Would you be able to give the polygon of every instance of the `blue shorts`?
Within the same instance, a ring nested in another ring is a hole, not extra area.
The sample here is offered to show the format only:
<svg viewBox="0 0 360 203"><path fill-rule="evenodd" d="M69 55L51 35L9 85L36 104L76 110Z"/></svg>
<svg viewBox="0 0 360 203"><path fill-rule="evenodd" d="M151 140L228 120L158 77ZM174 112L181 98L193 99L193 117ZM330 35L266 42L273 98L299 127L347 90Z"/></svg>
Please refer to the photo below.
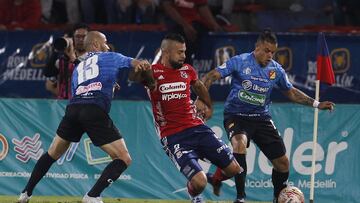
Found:
<svg viewBox="0 0 360 203"><path fill-rule="evenodd" d="M198 162L198 159L202 159L208 161L221 168L225 168L231 163L234 158L232 153L230 149L221 139L217 138L213 131L209 127L205 125L201 125L192 127L175 134L162 138L161 141L165 151L170 158L174 163L180 172L189 180L197 173L203 170Z"/></svg>

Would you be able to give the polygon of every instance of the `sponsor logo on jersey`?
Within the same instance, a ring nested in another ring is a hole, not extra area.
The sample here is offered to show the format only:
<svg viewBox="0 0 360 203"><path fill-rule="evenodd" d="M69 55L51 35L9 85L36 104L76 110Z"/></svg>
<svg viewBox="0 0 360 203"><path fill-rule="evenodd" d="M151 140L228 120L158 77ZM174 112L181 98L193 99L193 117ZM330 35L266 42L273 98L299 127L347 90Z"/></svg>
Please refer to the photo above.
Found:
<svg viewBox="0 0 360 203"><path fill-rule="evenodd" d="M274 54L274 60L281 64L284 70L287 71L287 72L291 70L292 66L292 50L288 47L279 47L275 53Z"/></svg>
<svg viewBox="0 0 360 203"><path fill-rule="evenodd" d="M255 84L252 86L253 91L254 90L262 93L268 92L269 88L267 87L262 87Z"/></svg>
<svg viewBox="0 0 360 203"><path fill-rule="evenodd" d="M243 88L246 90L250 90L252 86L252 82L249 80L244 80L242 83Z"/></svg>
<svg viewBox="0 0 360 203"><path fill-rule="evenodd" d="M187 97L187 94L179 93L172 93L170 94L163 94L162 96L162 100L165 101L169 101L175 99L182 99Z"/></svg>
<svg viewBox="0 0 360 203"><path fill-rule="evenodd" d="M269 76L270 80L274 80L276 78L276 74L275 70L272 70L269 72Z"/></svg>
<svg viewBox="0 0 360 203"><path fill-rule="evenodd" d="M184 71L180 71L180 73L181 77L185 79L188 78L188 74Z"/></svg>
<svg viewBox="0 0 360 203"><path fill-rule="evenodd" d="M349 69L350 65L350 53L348 49L346 48L338 48L333 50L332 50L330 55L334 72L335 73L344 73Z"/></svg>
<svg viewBox="0 0 360 203"><path fill-rule="evenodd" d="M76 95L85 94L83 93L88 93L90 91L94 91L101 90L102 88L102 83L100 82L96 82L92 83L88 84L90 85L84 86L79 86L76 90Z"/></svg>
<svg viewBox="0 0 360 203"><path fill-rule="evenodd" d="M165 83L159 86L159 91L162 93L166 93L182 91L186 90L186 83L182 82L176 82L172 83Z"/></svg>
<svg viewBox="0 0 360 203"><path fill-rule="evenodd" d="M215 61L215 67L222 66L219 68L225 68L226 66L225 62L235 55L235 50L234 46L222 46L224 47L220 47L215 50L215 57L214 63Z"/></svg>
<svg viewBox="0 0 360 203"><path fill-rule="evenodd" d="M253 76L251 76L251 79L257 81L268 83L270 81L268 79L255 77Z"/></svg>
<svg viewBox="0 0 360 203"><path fill-rule="evenodd" d="M263 106L265 104L266 96L262 94L258 94L254 93L244 90L240 90L238 94L238 98L242 101L247 103L259 106Z"/></svg>
<svg viewBox="0 0 360 203"><path fill-rule="evenodd" d="M270 89L267 87L262 87L256 84L251 84L253 83L249 80L244 80L242 83L243 88L246 90L252 90L250 89L257 91L261 93L264 93L268 91Z"/></svg>

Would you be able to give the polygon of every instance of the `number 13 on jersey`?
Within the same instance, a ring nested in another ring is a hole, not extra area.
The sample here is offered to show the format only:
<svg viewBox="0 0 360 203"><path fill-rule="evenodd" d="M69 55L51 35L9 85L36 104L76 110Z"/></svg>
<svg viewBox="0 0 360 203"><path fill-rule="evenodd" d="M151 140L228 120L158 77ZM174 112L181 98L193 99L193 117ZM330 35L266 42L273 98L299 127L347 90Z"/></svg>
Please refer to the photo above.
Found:
<svg viewBox="0 0 360 203"><path fill-rule="evenodd" d="M78 84L80 84L86 81L94 78L98 76L99 74L99 66L97 65L98 59L98 55L95 55L91 57L80 63L77 68L78 76Z"/></svg>

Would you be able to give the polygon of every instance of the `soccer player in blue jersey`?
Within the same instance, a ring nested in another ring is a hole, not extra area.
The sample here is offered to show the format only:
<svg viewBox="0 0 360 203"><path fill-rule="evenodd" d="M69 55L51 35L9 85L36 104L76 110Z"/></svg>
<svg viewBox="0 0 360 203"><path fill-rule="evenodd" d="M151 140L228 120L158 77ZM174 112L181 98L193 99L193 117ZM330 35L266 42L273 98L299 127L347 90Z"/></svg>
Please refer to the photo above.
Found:
<svg viewBox="0 0 360 203"><path fill-rule="evenodd" d="M256 42L254 51L250 53L246 53L235 56L231 58L225 63L206 74L203 79L204 84L208 89L214 81L228 76L232 76L231 89L226 101L224 109L224 127L226 131L233 148L234 155L239 164L244 168L244 172L235 176L237 195L235 202L245 202L245 181L247 168L245 154L248 147L251 139L272 163L273 167L272 176L272 180L274 187L274 202L275 202L281 190L286 187L289 174L289 160L285 153L286 151L284 143L272 121L269 108L271 102L270 95L276 84L291 101L316 108L323 109L333 110L335 104L328 101L320 102L315 100L296 88L290 83L284 70L281 65L272 59L277 47L277 37L269 30L264 30L259 36ZM221 182L225 178L222 173L218 168L214 174L207 174L208 179L213 186L213 191L215 195L219 195Z"/></svg>
<svg viewBox="0 0 360 203"><path fill-rule="evenodd" d="M150 68L149 62L137 60L118 53L108 52L109 48L107 44L105 35L96 31L91 31L86 36L84 42L87 53L80 57L81 61L74 70L72 81L72 92L73 96L67 105L65 114L60 123L55 137L52 144L49 149L37 162L33 170L29 181L19 197L18 202L23 203L28 202L36 185L47 172L53 163L65 153L71 142L79 142L85 131L89 136L94 145L99 147L107 153L112 158L112 162L107 165L100 177L92 188L83 198L83 203L103 203L99 194L113 182L118 179L120 175L131 163L131 159L124 140L108 114L109 113L113 92L113 88L116 83L116 76L121 68L128 68L135 72Z"/></svg>

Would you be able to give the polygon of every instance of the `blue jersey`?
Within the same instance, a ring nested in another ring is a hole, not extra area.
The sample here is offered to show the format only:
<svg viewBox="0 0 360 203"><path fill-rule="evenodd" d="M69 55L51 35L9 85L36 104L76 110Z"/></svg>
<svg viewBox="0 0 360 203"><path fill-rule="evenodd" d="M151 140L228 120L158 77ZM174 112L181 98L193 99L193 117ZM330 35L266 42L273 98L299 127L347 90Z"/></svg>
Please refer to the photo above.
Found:
<svg viewBox="0 0 360 203"><path fill-rule="evenodd" d="M224 111L225 117L228 115L235 115L251 117L270 118L269 106L271 102L270 97L271 92L276 84L281 90L288 90L294 86L290 83L284 70L279 63L273 60L265 67L261 67L257 62L253 53L246 53L232 57L222 65L215 69L220 73L222 78L232 75L231 85L231 89L226 101Z"/></svg>
<svg viewBox="0 0 360 203"><path fill-rule="evenodd" d="M120 69L125 68L130 68L132 59L121 54L113 52L91 52L87 53L82 62L81 61L73 71L72 80L72 97L69 104L76 104L81 103L90 104L94 104L98 105L102 108L107 112L111 111L110 110L111 102L113 95L113 88L116 82L118 73Z"/></svg>

